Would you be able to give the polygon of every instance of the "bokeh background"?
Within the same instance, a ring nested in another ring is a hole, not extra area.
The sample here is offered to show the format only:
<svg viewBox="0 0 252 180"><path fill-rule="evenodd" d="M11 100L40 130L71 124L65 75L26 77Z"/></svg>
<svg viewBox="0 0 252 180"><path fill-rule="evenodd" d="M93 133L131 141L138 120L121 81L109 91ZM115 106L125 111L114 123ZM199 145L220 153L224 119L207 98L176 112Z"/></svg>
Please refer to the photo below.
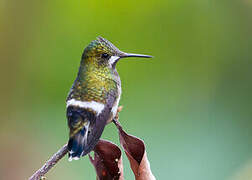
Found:
<svg viewBox="0 0 252 180"><path fill-rule="evenodd" d="M252 180L252 81L252 49L252 0L131 0L125 1L117 0L70 1L66 0L42 1L22 0L0 0L0 78L1 82L0 129L0 179L5 180L26 179L68 140L68 132L65 114L65 99L77 73L81 55L85 46L99 35L108 39L122 50L129 52L151 54L155 59L126 59L119 62L117 68L121 77L123 94L120 104L125 107L120 115L120 120L125 129L130 133L141 138L145 141L152 170L157 179L185 180ZM68 163L66 156L45 176L49 179L95 179L95 172L87 157ZM103 137L118 144L118 136L114 125L110 124L106 127ZM124 171L126 179L134 179L128 162L124 155Z"/></svg>

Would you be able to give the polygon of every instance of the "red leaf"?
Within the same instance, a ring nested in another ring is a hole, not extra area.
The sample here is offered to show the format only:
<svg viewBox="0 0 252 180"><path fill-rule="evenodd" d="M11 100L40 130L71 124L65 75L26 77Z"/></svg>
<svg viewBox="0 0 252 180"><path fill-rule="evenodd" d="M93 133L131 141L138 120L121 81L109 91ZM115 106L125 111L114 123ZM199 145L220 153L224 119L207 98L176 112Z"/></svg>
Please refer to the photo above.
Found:
<svg viewBox="0 0 252 180"><path fill-rule="evenodd" d="M102 140L100 140L94 149L94 159L89 155L90 160L93 165L94 166L96 171L97 177L100 180L123 180L123 167L121 155L121 150L114 144L108 141Z"/></svg>

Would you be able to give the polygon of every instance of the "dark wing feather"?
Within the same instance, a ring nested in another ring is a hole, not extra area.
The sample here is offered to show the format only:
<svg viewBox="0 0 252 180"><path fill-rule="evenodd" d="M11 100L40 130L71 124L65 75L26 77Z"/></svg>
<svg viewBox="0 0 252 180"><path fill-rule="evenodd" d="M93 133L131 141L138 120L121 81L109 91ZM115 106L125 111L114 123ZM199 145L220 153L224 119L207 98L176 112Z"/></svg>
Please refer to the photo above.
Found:
<svg viewBox="0 0 252 180"><path fill-rule="evenodd" d="M70 133L70 137L68 143L69 156L69 160L74 159L78 159L82 154L84 148L87 144L87 136L89 128L90 121L94 121L95 116L94 112L90 111L89 110L73 106L69 106L67 109L68 127L69 125Z"/></svg>

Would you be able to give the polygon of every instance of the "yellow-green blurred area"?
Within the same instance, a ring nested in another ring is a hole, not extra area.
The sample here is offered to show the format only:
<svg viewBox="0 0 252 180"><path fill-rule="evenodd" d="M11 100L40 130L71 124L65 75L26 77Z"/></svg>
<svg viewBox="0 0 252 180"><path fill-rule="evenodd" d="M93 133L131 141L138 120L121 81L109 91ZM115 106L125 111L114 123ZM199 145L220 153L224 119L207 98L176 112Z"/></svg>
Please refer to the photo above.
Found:
<svg viewBox="0 0 252 180"><path fill-rule="evenodd" d="M0 0L0 75L1 79L0 152L0 180L27 179L37 169L68 140L68 129L65 115L66 107L65 100L68 92L76 76L82 52L86 45L100 35L108 39L122 50L128 52L154 55L155 59L123 59L116 66L121 77L123 94L120 104L125 107L120 114L120 121L127 132L144 139L152 170L157 179L178 180L248 180L252 179L252 51L252 0L130 0L126 1L116 0L69 1L65 0L48 1L14 0ZM65 156L46 176L49 179L67 180L72 179L95 179L95 172L87 156L78 161L68 162ZM118 135L115 125L111 124L106 127L102 137L118 144ZM126 155L123 155L125 179L134 179Z"/></svg>

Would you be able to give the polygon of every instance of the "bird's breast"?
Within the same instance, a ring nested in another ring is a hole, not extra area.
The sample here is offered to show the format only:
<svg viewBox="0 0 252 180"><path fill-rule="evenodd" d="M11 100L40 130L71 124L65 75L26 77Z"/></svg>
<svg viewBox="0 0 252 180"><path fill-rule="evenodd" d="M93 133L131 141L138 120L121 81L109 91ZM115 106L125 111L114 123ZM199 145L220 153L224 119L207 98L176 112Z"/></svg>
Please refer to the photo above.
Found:
<svg viewBox="0 0 252 180"><path fill-rule="evenodd" d="M67 107L70 106L75 106L83 108L90 109L95 112L96 112L97 115L101 114L104 109L110 109L112 112L113 116L115 116L119 102L121 93L121 87L120 78L119 81L116 79L103 78L99 78L95 77L97 78L90 78L85 80L81 80L77 79L76 80L72 88L69 93L67 100Z"/></svg>

